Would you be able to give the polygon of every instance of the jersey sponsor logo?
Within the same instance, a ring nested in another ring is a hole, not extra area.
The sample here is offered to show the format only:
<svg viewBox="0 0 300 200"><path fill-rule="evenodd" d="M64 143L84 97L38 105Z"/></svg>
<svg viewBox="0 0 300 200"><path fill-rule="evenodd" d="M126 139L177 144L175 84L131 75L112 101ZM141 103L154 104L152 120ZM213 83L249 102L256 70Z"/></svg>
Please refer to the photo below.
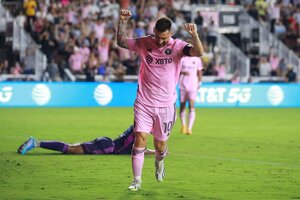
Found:
<svg viewBox="0 0 300 200"><path fill-rule="evenodd" d="M166 58L162 59L154 59L156 60L155 63L155 64L159 64L162 65L172 63L173 59L171 58Z"/></svg>
<svg viewBox="0 0 300 200"><path fill-rule="evenodd" d="M189 69L195 69L197 67L195 66L185 66L181 69L191 70Z"/></svg>
<svg viewBox="0 0 300 200"><path fill-rule="evenodd" d="M6 103L10 101L13 94L12 89L13 91L13 87L9 86L7 86L3 87L0 91L0 102L2 103Z"/></svg>
<svg viewBox="0 0 300 200"><path fill-rule="evenodd" d="M173 59L171 58L160 58L162 59L158 58L155 58L155 64L159 65L163 65L167 64L172 63ZM147 64L151 64L153 62L153 58L149 55L148 56L147 54L146 59Z"/></svg>
<svg viewBox="0 0 300 200"><path fill-rule="evenodd" d="M170 55L172 53L172 49L168 48L167 49L166 48L164 52L166 55Z"/></svg>

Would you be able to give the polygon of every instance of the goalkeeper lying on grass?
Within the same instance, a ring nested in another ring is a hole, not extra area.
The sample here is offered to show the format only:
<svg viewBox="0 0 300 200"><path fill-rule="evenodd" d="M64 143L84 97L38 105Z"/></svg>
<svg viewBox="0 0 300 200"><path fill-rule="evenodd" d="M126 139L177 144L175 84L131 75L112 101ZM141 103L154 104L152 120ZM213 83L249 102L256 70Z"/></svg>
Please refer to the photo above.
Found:
<svg viewBox="0 0 300 200"><path fill-rule="evenodd" d="M133 126L130 126L127 130L123 132L120 136L113 140L108 137L104 137L98 138L92 141L88 142L73 144L67 144L63 142L53 141L39 141L35 138L31 137L18 148L18 153L23 155L27 153L28 151L38 147L42 148L61 152L67 154L131 154L132 148L134 142L135 136L133 132ZM154 155L155 151L150 149L146 149L146 153Z"/></svg>

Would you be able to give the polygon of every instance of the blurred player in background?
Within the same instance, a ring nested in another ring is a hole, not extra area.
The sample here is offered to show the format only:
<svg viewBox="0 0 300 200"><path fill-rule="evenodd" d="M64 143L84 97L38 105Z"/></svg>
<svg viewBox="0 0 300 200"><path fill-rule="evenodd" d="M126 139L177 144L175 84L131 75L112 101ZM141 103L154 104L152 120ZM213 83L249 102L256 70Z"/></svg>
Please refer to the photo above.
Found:
<svg viewBox="0 0 300 200"><path fill-rule="evenodd" d="M203 47L198 35L196 25L189 23L185 24L185 28L192 38L193 46L182 40L172 38L172 33L171 29L172 23L170 19L166 17L159 18L156 22L153 31L155 36L148 36L137 38L127 38L128 33L126 28L131 15L131 11L126 9L121 9L118 29L117 34L117 42L119 46L138 53L140 58L140 70L138 78L138 86L137 97L134 106L134 131L136 136L132 152L132 166L134 179L128 189L134 191L141 190L142 175L142 171L144 160L144 154L149 134L153 134L154 138L154 144L156 153L155 160L155 175L158 182L163 181L165 176L164 167L164 157L168 154L167 141L176 119L176 112L175 103L177 95L176 92L176 85L178 81L180 70L179 62L183 56L202 56L204 52Z"/></svg>
<svg viewBox="0 0 300 200"><path fill-rule="evenodd" d="M198 57L183 57L181 60L180 64L181 66L181 70L179 79L180 101L180 109L181 129L181 133L189 135L193 134L192 133L192 129L196 116L194 104L197 96L197 92L200 87L202 78L202 70L203 68L201 59ZM186 105L187 101L189 103L188 124L188 126L186 126Z"/></svg>
<svg viewBox="0 0 300 200"><path fill-rule="evenodd" d="M67 144L63 142L53 141L39 141L32 137L31 137L24 143L18 148L18 153L24 155L29 151L37 147L61 152L67 154L131 154L132 148L134 141L135 136L133 130L133 126L130 126L127 130L122 133L119 137L113 140L108 137L104 137L98 138L92 141L88 142L73 144ZM154 154L154 150L146 149L146 153Z"/></svg>

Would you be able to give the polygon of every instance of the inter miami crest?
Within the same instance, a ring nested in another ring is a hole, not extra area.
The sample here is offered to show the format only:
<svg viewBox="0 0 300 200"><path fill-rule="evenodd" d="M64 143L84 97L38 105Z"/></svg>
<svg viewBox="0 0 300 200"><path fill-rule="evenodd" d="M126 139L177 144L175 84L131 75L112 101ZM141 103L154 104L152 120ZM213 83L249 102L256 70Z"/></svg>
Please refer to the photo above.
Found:
<svg viewBox="0 0 300 200"><path fill-rule="evenodd" d="M164 52L166 55L170 55L172 53L172 49L168 48L167 49L166 48Z"/></svg>

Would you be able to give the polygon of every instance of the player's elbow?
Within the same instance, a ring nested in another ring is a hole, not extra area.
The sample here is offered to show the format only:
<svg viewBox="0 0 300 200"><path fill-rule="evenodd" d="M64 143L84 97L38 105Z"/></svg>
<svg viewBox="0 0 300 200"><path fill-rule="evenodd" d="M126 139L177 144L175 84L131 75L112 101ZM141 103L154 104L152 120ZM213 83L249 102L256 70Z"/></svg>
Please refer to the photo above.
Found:
<svg viewBox="0 0 300 200"><path fill-rule="evenodd" d="M202 50L194 49L194 48L190 50L190 55L194 57L199 57L203 56L204 52L200 51Z"/></svg>
<svg viewBox="0 0 300 200"><path fill-rule="evenodd" d="M119 41L118 40L117 45L120 47L124 47L123 43Z"/></svg>
<svg viewBox="0 0 300 200"><path fill-rule="evenodd" d="M118 39L117 41L117 45L120 47L122 47L122 45L120 41Z"/></svg>
<svg viewBox="0 0 300 200"><path fill-rule="evenodd" d="M121 40L117 40L117 45L120 47L128 49L127 45L125 44L127 43Z"/></svg>

